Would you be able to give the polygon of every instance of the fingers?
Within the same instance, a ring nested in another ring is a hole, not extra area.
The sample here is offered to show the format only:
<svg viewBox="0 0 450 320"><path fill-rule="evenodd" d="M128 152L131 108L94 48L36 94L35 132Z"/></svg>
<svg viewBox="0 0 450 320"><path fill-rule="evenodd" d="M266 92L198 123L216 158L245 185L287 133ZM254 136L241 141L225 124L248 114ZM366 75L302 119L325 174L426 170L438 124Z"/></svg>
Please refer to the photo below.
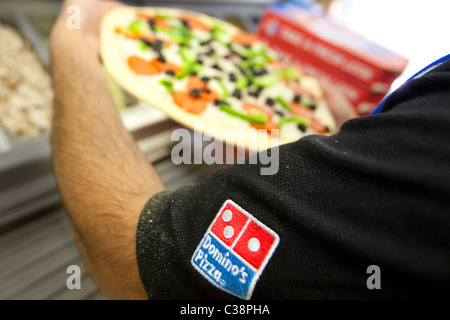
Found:
<svg viewBox="0 0 450 320"><path fill-rule="evenodd" d="M68 27L64 29L74 30L80 32L70 32L73 34L77 33L81 33L85 34L92 31L96 30L96 26L100 17L100 5L98 0L64 0L64 1L61 7L55 27L61 28Z"/></svg>
<svg viewBox="0 0 450 320"><path fill-rule="evenodd" d="M121 2L117 1L109 0L102 0L104 1L100 1L100 15L102 19L108 12L118 7L125 6L125 4ZM97 44L96 42L97 50L97 54L98 56L100 62L101 60L101 54L100 56L101 48L101 43L99 37L99 35L97 35ZM97 31L100 32L100 31L101 30Z"/></svg>
<svg viewBox="0 0 450 320"><path fill-rule="evenodd" d="M99 51L99 33L101 18L108 12L114 8L125 5L117 1L83 0L64 0L57 20L52 29L52 34L50 40L57 50L61 51L63 46L71 50L77 50L81 47L86 47L98 56Z"/></svg>
<svg viewBox="0 0 450 320"><path fill-rule="evenodd" d="M353 106L345 96L341 92L331 85L326 83L321 83L321 85L326 101L331 112L336 122L336 125L339 130L343 123L350 119L354 118L358 116Z"/></svg>
<svg viewBox="0 0 450 320"><path fill-rule="evenodd" d="M125 4L121 2L117 1L108 0L106 1L101 1L100 4L101 15L102 17L108 13L108 12L117 7L124 6Z"/></svg>

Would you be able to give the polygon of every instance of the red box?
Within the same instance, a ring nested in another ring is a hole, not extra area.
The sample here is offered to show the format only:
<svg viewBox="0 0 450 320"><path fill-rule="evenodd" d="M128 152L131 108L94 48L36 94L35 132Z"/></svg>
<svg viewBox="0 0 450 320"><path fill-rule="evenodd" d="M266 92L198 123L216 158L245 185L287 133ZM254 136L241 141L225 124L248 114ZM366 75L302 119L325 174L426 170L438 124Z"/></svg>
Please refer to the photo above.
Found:
<svg viewBox="0 0 450 320"><path fill-rule="evenodd" d="M314 76L339 88L354 106L359 115L369 115L390 89L392 83L403 71L408 63L407 59L370 41L332 21L325 16L306 10L296 5L288 3L277 3L267 7L260 22L257 32L258 36L289 62L297 65L307 74Z"/></svg>

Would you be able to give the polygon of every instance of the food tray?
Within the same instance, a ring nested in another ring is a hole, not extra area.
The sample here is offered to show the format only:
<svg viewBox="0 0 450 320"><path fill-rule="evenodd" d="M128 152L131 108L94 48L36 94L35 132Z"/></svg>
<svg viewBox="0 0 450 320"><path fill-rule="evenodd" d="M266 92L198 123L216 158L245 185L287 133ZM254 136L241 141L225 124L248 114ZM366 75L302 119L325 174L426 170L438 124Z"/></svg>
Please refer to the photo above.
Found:
<svg viewBox="0 0 450 320"><path fill-rule="evenodd" d="M48 71L49 65L49 56L47 48L42 44L41 40L33 27L24 15L20 12L13 11L15 12L4 12L0 13L0 22L4 25L12 28L19 33L25 43L26 42L30 47L30 48L36 55L42 64L44 69ZM16 143L23 144L23 140L31 140L37 136L32 136L16 137L9 135L5 128L0 127L0 154L8 152L14 148Z"/></svg>

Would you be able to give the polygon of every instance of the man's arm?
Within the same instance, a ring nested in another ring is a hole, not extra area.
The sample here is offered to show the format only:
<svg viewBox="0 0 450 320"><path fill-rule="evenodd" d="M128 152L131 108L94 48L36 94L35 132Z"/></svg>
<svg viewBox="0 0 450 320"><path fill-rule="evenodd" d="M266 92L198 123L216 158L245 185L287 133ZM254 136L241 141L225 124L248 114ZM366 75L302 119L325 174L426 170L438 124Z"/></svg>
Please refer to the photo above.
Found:
<svg viewBox="0 0 450 320"><path fill-rule="evenodd" d="M141 211L147 200L165 188L158 176L123 125L107 86L98 57L98 25L101 9L97 1L65 1L59 18L53 29L51 37L52 72L55 94L55 110L53 122L52 141L54 168L62 196L73 226L88 269L99 286L106 295L112 298L138 299L147 297L140 279L135 250L136 228ZM65 8L73 3L80 7L82 25L80 30L66 28L67 13Z"/></svg>
<svg viewBox="0 0 450 320"><path fill-rule="evenodd" d="M133 138L124 127L117 111L103 75L103 70L98 58L98 30L101 13L111 7L111 3L91 0L66 0L50 37L55 100L55 111L52 132L52 141L54 168L62 196L69 215L86 264L91 274L104 293L111 298L123 298L132 299L147 298L139 273L136 254L136 230L141 211L149 199L165 189L157 174L137 146ZM71 5L79 5L81 16L81 29L68 29L65 22L69 16L65 10ZM334 95L327 94L327 99ZM346 103L338 108L345 108Z"/></svg>

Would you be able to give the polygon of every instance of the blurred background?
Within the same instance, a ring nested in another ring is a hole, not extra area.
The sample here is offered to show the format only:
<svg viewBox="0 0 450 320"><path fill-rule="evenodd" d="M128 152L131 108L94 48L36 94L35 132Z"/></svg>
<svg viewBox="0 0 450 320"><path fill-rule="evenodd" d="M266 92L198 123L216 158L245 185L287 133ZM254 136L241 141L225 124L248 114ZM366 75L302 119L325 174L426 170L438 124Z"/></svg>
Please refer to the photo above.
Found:
<svg viewBox="0 0 450 320"><path fill-rule="evenodd" d="M84 265L59 196L50 159L50 125L53 95L49 73L48 36L62 1L50 0L1 0L0 5L0 299L82 299L91 300L106 299L90 277ZM438 58L449 53L449 46L445 36L450 27L450 21L447 17L450 2L446 0L320 0L271 1L267 0L221 0L157 1L125 1L132 5L163 6L183 8L208 14L230 22L249 32L259 33L276 49L280 49L288 59L304 63L307 70L323 75L337 83L345 78L346 86L368 95L377 90L376 96L368 103L355 102L355 108L362 117L370 113L382 97L399 86L417 71ZM172 131L180 126L160 112L122 91L114 82L110 80L110 87L125 125L161 176L168 189L174 190L183 185L200 180L211 174L218 167L203 165L174 165L169 158L173 143L170 139ZM377 60L375 68L381 75L366 88L360 79L332 71L328 61L320 62L314 52L303 53L311 57L303 59L301 49L291 46L296 34L291 32L290 44L282 44L277 28L283 19L300 22L299 32L307 32L316 43L325 44L330 51L364 61L348 45L352 43L360 46L371 62ZM77 265L82 269L80 290L68 290L66 268L71 265ZM284 13L285 5L299 7L297 18ZM373 57L374 52L384 57L380 62ZM303 11L320 20L308 20ZM328 41L315 37L311 32L323 35Z"/></svg>

